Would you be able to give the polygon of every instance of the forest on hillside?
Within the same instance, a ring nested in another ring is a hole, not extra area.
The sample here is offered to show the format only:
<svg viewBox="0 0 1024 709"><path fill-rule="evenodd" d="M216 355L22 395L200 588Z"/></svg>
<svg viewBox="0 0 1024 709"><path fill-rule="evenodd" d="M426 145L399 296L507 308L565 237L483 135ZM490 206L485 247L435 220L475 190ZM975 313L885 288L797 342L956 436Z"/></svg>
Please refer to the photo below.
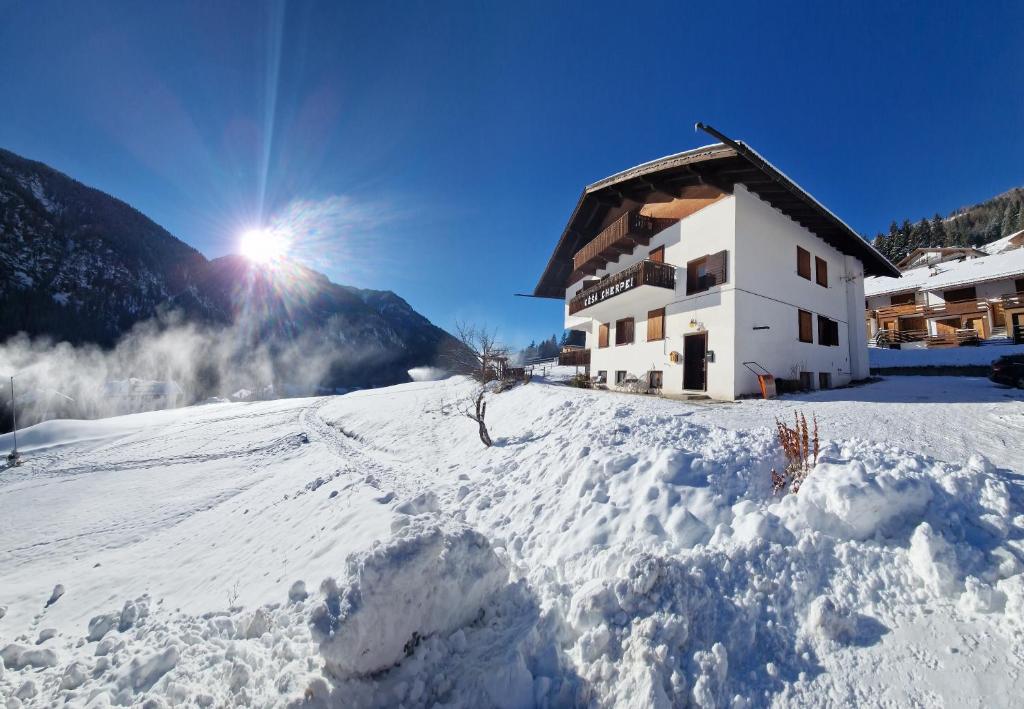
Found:
<svg viewBox="0 0 1024 709"><path fill-rule="evenodd" d="M915 248L951 246L981 246L1024 229L1024 188L1015 188L979 204L957 210L944 219L937 213L930 219L924 219L913 223L907 218L900 224L893 220L887 233L879 233L875 237L872 244L895 264Z"/></svg>

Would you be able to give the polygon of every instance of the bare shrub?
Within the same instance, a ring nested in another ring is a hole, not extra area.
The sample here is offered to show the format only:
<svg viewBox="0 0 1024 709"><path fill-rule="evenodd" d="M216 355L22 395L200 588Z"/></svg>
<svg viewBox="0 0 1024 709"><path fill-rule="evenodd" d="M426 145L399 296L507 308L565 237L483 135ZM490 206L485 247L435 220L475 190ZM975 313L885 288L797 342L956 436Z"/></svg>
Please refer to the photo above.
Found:
<svg viewBox="0 0 1024 709"><path fill-rule="evenodd" d="M817 464L820 446L816 416L812 415L813 428L810 432L806 418L801 412L794 412L794 427L789 427L779 419L775 419L778 443L782 449L786 459L786 465L781 474L773 467L771 471L772 490L776 495L788 487L790 492L797 493L803 482Z"/></svg>
<svg viewBox="0 0 1024 709"><path fill-rule="evenodd" d="M478 432L481 442L487 447L492 446L492 440L489 434L485 421L487 405L485 397L488 392L486 384L481 384L468 401L463 401L460 407L460 412L478 424Z"/></svg>

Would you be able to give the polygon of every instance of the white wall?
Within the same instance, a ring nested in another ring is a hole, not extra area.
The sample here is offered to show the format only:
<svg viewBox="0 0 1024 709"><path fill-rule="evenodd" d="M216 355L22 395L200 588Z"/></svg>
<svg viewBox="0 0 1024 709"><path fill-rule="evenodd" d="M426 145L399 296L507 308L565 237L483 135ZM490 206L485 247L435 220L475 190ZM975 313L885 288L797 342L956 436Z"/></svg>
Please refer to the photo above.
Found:
<svg viewBox="0 0 1024 709"><path fill-rule="evenodd" d="M683 363L670 364L669 352L684 354L684 336L702 331L707 333L707 349L715 354L707 366L707 394L714 398L727 399L760 391L755 375L742 366L745 361L759 362L779 378L796 378L800 370L814 373L814 385L820 372L830 373L833 387L867 376L867 350L864 326L863 268L857 259L844 255L737 184L734 195L706 207L657 234L648 246L639 248L597 273L598 278L621 270L646 258L654 247L665 246L665 262L677 266L675 291L646 287L617 296L601 305L599 320L587 315L566 320L583 326L591 353L591 374L606 370L610 383L619 369L639 377L649 370L662 370L665 393L682 392ZM728 251L727 282L704 293L686 296L686 262L723 250ZM646 343L646 311L666 307L665 340ZM818 345L818 314L838 322L839 346ZM616 347L614 321L631 315L635 320L635 344ZM798 337L798 308L813 314L814 343L800 343ZM797 244L811 252L812 280L797 275ZM814 256L828 261L829 287L818 286L814 278ZM610 322L609 348L597 348L600 322ZM571 298L581 287L578 283L567 293Z"/></svg>
<svg viewBox="0 0 1024 709"><path fill-rule="evenodd" d="M734 199L729 196L683 219L656 235L648 247L641 247L597 274L602 277L610 271L617 272L646 258L654 247L665 246L665 262L677 266L675 290L649 288L661 299L656 302L633 292L625 293L607 301L600 320L592 320L586 344L591 350L591 374L607 370L609 382L614 382L615 371L622 370L639 377L651 369L663 371L663 392L680 393L683 385L683 363L669 363L669 353L675 351L684 354L684 335L702 331L700 327L690 328L690 320L695 318L708 334L707 348L714 353L715 361L707 364L707 394L714 398L730 399L733 395L734 358L733 354L734 302L731 290L735 216ZM686 262L722 250L728 250L727 283L701 294L686 296ZM658 307L666 307L665 340L647 343L646 312ZM635 344L615 347L615 320L630 316L635 317ZM609 348L597 348L599 322L611 322Z"/></svg>
<svg viewBox="0 0 1024 709"><path fill-rule="evenodd" d="M737 293L736 308L736 395L759 392L757 378L741 364L745 361L756 361L780 378L795 378L800 371L813 371L815 387L819 371L831 373L833 386L845 384L856 376L867 375L862 371L867 359L864 325L863 276L858 259L849 258L751 193L741 184L735 188L736 218L736 248L735 269ZM839 347L820 345L817 319L819 313L839 323ZM814 343L799 342L798 309L810 311L813 316ZM797 274L797 245L811 253L811 280L804 279ZM818 285L815 280L815 256L825 259L828 264L828 288ZM856 362L851 362L851 331L857 351ZM844 277L853 279L853 289L848 289ZM755 326L769 329L754 330Z"/></svg>

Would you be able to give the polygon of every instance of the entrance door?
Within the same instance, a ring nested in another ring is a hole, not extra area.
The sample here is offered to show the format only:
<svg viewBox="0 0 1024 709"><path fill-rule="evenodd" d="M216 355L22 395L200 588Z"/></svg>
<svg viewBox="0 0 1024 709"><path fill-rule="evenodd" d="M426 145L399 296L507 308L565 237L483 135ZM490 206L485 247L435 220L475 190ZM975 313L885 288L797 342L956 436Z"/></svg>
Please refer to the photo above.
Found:
<svg viewBox="0 0 1024 709"><path fill-rule="evenodd" d="M684 339L684 359L683 388L689 390L697 390L702 391L706 390L706 371L707 333L686 335Z"/></svg>

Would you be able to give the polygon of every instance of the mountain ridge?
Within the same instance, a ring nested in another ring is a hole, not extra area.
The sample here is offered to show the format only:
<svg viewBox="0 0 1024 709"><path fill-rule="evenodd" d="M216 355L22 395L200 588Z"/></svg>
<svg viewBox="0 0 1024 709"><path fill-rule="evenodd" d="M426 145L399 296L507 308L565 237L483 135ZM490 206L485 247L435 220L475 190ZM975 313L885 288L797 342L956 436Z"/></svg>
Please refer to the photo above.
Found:
<svg viewBox="0 0 1024 709"><path fill-rule="evenodd" d="M303 335L338 351L325 387L371 386L409 381L408 368L435 364L443 353L459 346L456 340L419 313L393 291L365 289L334 283L324 274L289 260L265 269L233 254L210 259L127 203L37 161L0 148L0 342L20 332L76 345L93 344L109 349L141 322L158 320L174 310L186 322L222 328L239 326L255 343L285 344Z"/></svg>

